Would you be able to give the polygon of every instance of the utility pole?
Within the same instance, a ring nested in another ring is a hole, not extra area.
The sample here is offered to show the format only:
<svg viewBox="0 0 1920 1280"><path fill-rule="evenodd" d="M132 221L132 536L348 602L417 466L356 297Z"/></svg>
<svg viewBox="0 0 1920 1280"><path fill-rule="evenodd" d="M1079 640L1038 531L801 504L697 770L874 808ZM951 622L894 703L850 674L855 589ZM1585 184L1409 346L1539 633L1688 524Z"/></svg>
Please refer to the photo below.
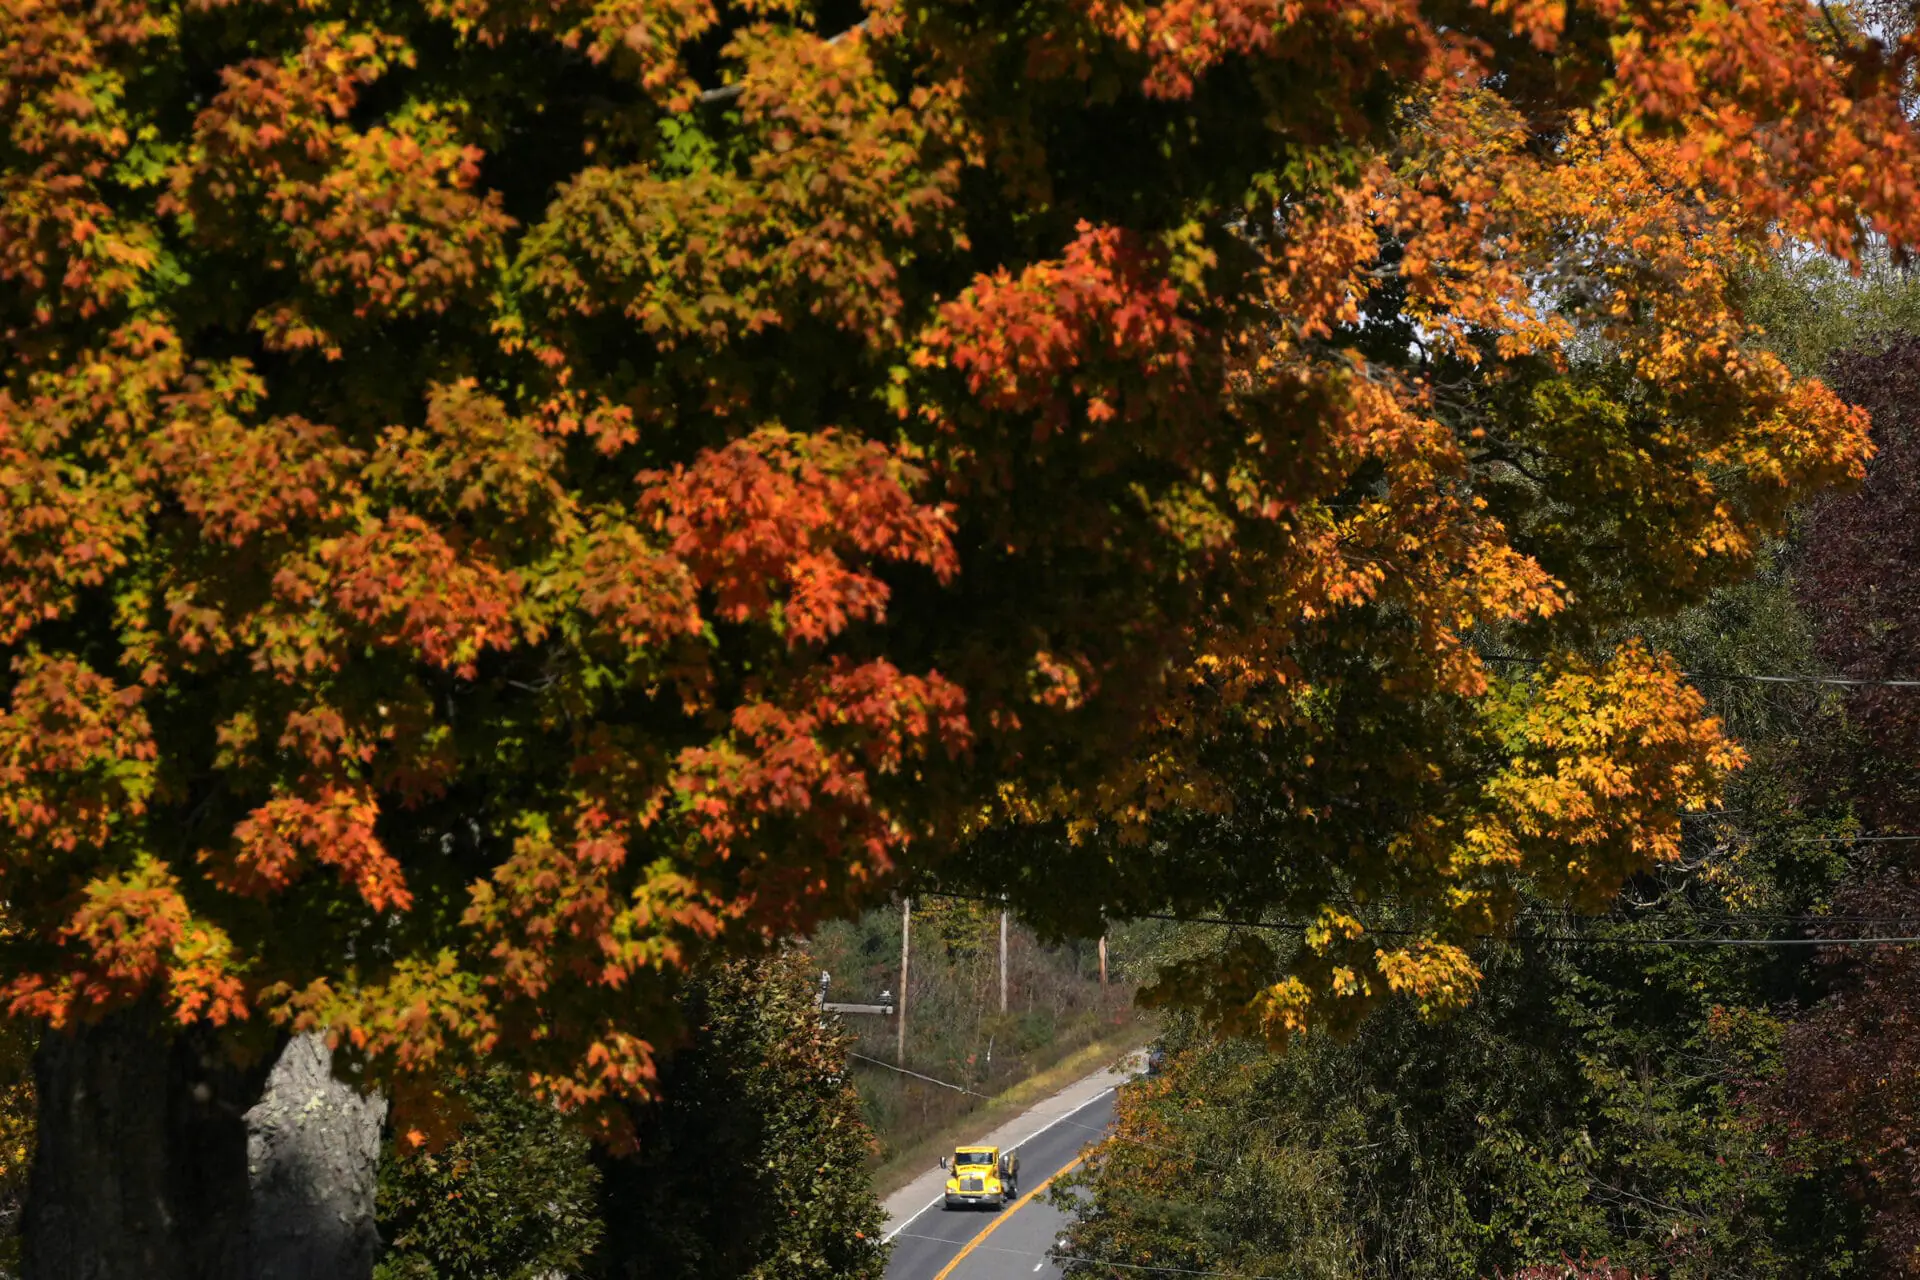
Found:
<svg viewBox="0 0 1920 1280"><path fill-rule="evenodd" d="M1003 907L999 923L999 1007L1002 1015L1008 1012L1008 911Z"/></svg>
<svg viewBox="0 0 1920 1280"><path fill-rule="evenodd" d="M902 937L898 1002L897 1045L896 1058L899 1065L904 1066L907 1030L911 903L911 896L902 896Z"/></svg>
<svg viewBox="0 0 1920 1280"><path fill-rule="evenodd" d="M1098 948L1099 966L1099 973L1102 1007L1104 1008L1106 1001L1108 986L1108 968L1107 937L1103 934L1099 940Z"/></svg>

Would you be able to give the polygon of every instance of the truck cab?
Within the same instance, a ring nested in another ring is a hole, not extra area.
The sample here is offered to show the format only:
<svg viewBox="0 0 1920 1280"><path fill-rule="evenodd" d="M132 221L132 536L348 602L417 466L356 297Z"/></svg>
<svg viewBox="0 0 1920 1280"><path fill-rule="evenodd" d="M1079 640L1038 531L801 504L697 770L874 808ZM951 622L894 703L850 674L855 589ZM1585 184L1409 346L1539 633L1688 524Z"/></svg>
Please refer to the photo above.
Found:
<svg viewBox="0 0 1920 1280"><path fill-rule="evenodd" d="M984 1145L958 1146L951 1158L943 1156L939 1165L949 1173L945 1186L944 1207L948 1209L959 1207L985 1205L1000 1209L1018 1195L1018 1158L1015 1153Z"/></svg>

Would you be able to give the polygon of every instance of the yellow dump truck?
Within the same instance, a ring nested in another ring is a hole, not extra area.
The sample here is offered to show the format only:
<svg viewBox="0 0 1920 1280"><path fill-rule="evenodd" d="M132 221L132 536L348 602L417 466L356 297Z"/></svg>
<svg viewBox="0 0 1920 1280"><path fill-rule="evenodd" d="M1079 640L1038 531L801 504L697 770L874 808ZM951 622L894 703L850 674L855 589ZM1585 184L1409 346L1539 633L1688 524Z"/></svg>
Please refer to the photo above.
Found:
<svg viewBox="0 0 1920 1280"><path fill-rule="evenodd" d="M989 1205L998 1209L1013 1200L1018 1194L1018 1155L1011 1151L1003 1153L996 1148L983 1146L964 1146L957 1149L951 1158L943 1156L939 1165L949 1173L945 1186L944 1207L948 1209L971 1205Z"/></svg>

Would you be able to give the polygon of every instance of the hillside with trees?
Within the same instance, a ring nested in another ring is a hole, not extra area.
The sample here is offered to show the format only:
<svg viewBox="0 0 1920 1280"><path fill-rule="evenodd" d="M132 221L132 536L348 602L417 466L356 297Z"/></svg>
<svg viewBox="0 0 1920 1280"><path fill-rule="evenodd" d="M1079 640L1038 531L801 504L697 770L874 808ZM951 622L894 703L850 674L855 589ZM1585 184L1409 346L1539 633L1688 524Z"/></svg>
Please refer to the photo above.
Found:
<svg viewBox="0 0 1920 1280"><path fill-rule="evenodd" d="M1063 939L1050 943L1009 913L1007 932L1006 1009L1001 1010L1000 915L995 905L968 898L926 895L913 899L910 931L912 940L904 1062L897 1018L850 1014L842 1020L857 1055L849 1069L878 1142L875 1159L884 1163L914 1151L935 1135L953 1132L995 1097L1095 1045L1111 1047L1114 1056L1146 1039L1150 1031L1133 999L1141 976L1151 975L1152 923L1119 926L1110 939L1103 976L1100 939ZM835 1000L872 1001L885 992L898 999L902 912L891 904L851 921L829 923L808 940L806 951L812 963L831 974ZM900 1065L943 1082L937 1085L895 1070Z"/></svg>

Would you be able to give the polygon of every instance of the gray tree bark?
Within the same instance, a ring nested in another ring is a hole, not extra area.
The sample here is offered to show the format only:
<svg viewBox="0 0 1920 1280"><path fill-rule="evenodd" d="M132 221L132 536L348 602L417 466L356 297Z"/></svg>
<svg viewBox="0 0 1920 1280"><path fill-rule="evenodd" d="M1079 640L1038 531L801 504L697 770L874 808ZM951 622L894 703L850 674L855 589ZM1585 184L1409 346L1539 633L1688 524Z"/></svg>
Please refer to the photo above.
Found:
<svg viewBox="0 0 1920 1280"><path fill-rule="evenodd" d="M176 1028L145 1006L69 1032L48 1032L36 1058L40 1130L22 1223L24 1275L35 1280L367 1280L377 1255L374 1194L384 1104L332 1079L324 1040L310 1035L292 1038L272 1061L250 1071L234 1067L207 1028Z"/></svg>
<svg viewBox="0 0 1920 1280"><path fill-rule="evenodd" d="M374 1214L381 1131L386 1109L384 1098L366 1095L332 1077L330 1052L323 1037L311 1033L291 1039L274 1065L259 1103L246 1113L247 1159L251 1183L250 1250L254 1280L322 1280L371 1276L380 1246Z"/></svg>

